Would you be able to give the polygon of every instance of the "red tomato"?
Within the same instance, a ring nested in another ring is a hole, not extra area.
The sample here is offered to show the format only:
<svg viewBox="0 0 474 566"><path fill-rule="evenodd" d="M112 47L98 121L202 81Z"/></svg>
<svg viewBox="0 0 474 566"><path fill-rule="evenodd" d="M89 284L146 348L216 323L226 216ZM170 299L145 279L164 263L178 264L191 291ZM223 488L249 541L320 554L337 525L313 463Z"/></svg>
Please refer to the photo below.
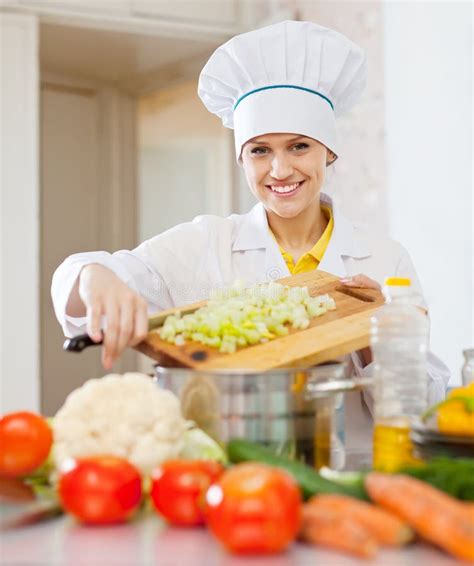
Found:
<svg viewBox="0 0 474 566"><path fill-rule="evenodd" d="M60 477L59 484L59 494L62 505L70 513L74 515L82 522L93 524L102 524L122 522L128 519L138 507L141 501L142 489L141 476L137 469L125 459L109 455L77 459L66 463Z"/></svg>
<svg viewBox="0 0 474 566"><path fill-rule="evenodd" d="M189 460L171 460L166 462L152 474L152 484L151 497L157 511L172 524L187 526L204 524L203 508L205 503L204 498L206 491L210 485L220 477L224 470L223 466L217 462L211 461Z"/></svg>
<svg viewBox="0 0 474 566"><path fill-rule="evenodd" d="M270 553L282 551L293 541L299 529L301 512L301 496L299 487L290 475L282 470L257 463L250 462L237 465L225 472L218 482L209 489L206 495L206 515L208 526L213 533L230 551L240 553Z"/></svg>
<svg viewBox="0 0 474 566"><path fill-rule="evenodd" d="M17 412L6 415L0 419L0 475L15 476L22 476L31 473L42 464L48 456L53 440L52 431L44 418L39 415L29 412Z"/></svg>

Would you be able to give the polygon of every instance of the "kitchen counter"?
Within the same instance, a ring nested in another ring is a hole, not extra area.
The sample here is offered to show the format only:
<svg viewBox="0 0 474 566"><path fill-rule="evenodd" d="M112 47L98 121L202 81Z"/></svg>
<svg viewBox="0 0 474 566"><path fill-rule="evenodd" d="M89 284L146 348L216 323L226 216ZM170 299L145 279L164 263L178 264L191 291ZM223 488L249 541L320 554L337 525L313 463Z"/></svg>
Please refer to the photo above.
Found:
<svg viewBox="0 0 474 566"><path fill-rule="evenodd" d="M407 566L416 565L445 566L457 564L455 560L433 547L418 543L401 550L382 550L372 562L352 558L343 554L298 543L293 544L286 553L265 557L238 557L227 554L204 528L182 529L167 527L157 516L149 515L124 525L104 527L85 527L64 516L41 523L0 533L0 564L11 566L28 566L32 565L51 566L59 565L76 566L143 566L147 565L170 566L311 566L318 564L324 566L353 566L367 563L388 566Z"/></svg>

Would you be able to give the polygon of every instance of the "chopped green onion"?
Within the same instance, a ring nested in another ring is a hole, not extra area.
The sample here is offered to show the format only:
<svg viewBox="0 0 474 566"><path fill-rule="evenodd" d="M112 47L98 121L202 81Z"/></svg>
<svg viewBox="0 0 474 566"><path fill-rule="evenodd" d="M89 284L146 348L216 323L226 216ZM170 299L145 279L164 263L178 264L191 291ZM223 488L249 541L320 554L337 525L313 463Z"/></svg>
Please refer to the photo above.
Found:
<svg viewBox="0 0 474 566"><path fill-rule="evenodd" d="M269 341L279 336L283 336L289 333L289 328L302 329L309 327L311 318L321 315L336 308L334 299L327 294L311 298L307 287L289 287L273 282L246 289L240 281L229 288L212 290L208 304L191 314L181 316L179 312L166 318L160 333L162 339L180 346L191 340L215 348L224 353L234 353L237 348Z"/></svg>

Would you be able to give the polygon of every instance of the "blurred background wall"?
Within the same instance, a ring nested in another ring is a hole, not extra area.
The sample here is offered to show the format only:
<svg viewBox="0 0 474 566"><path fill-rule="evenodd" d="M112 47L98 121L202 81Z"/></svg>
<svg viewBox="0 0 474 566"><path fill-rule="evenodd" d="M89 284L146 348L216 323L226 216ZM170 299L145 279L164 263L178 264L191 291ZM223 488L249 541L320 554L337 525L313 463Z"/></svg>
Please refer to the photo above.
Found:
<svg viewBox="0 0 474 566"><path fill-rule="evenodd" d="M387 185L381 189L387 192L390 235L405 245L410 253L420 276L426 299L430 308L432 349L450 366L452 384L460 383L460 369L463 362L462 350L474 345L474 251L473 142L473 62L472 58L473 6L472 2L386 2L384 6L385 150L387 158Z"/></svg>
<svg viewBox="0 0 474 566"><path fill-rule="evenodd" d="M138 104L138 145L139 149L138 228L140 242L181 222L190 220L199 214L206 213L228 216L233 210L232 202L234 165L232 132L222 127L221 121L207 111L196 94L196 80L189 80L140 98Z"/></svg>
<svg viewBox="0 0 474 566"><path fill-rule="evenodd" d="M421 2L265 0L100 0L40 1L0 0L1 123L0 280L0 377L2 410L30 407L53 413L69 391L87 379L104 374L97 351L90 350L78 356L61 352L63 337L52 311L49 289L53 271L66 255L82 250L133 248L137 243L173 225L203 213L227 214L249 210L254 201L234 160L232 133L204 109L196 93L198 73L213 50L234 34L285 19L307 19L343 32L367 50L370 83L359 105L338 123L343 148L325 187L354 222L370 225L376 232L393 236L405 245L413 257L430 306L432 322L432 349L451 367L453 383L458 383L463 349L473 345L472 54L472 7L470 2ZM151 362L129 351L113 370L142 369L150 372Z"/></svg>

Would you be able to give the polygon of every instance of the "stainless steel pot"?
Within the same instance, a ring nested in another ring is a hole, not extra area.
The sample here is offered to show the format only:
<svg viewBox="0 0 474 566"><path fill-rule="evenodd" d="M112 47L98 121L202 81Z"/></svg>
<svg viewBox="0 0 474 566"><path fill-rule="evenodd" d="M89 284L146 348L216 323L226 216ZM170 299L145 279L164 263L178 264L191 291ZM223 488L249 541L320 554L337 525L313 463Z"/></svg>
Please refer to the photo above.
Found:
<svg viewBox="0 0 474 566"><path fill-rule="evenodd" d="M180 400L185 418L193 421L217 441L224 443L233 438L244 438L274 447L277 451L290 454L318 467L328 464L337 397L340 392L364 385L347 377L347 365L340 363L333 363L305 369L284 369L260 373L249 371L230 371L200 372L188 369L155 366L155 379L159 386L170 390L176 394Z"/></svg>

